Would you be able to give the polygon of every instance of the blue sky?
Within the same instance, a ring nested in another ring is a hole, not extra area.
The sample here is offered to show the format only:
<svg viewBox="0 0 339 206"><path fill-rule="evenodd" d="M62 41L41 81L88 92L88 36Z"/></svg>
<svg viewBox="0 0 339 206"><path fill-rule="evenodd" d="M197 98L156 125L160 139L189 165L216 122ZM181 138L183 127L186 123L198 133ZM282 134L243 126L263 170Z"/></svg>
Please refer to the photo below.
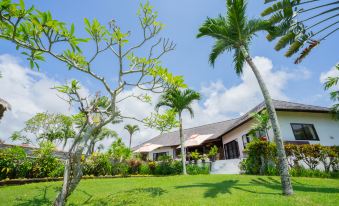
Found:
<svg viewBox="0 0 339 206"><path fill-rule="evenodd" d="M197 30L207 16L213 17L226 12L224 0L207 1L197 0L188 0L182 1L173 0L169 1L149 1L159 13L159 20L166 25L160 36L169 38L177 44L176 49L162 59L163 65L175 74L184 76L186 82L190 87L203 92L204 98L199 104L204 109L208 108L209 98L213 98L213 90L218 95L222 95L231 89L240 85L246 81L246 77L240 78L234 73L231 54L224 54L218 59L214 69L208 64L208 55L213 43L212 39L206 38L196 39ZM331 104L328 94L324 92L320 79L321 73L326 73L338 62L339 46L335 43L339 36L339 31L315 49L308 58L298 65L293 64L293 58L285 58L282 52L275 52L273 43L269 42L265 39L264 34L260 34L254 39L249 51L253 57L258 56L262 57L267 61L262 64L266 65L271 62L274 66L269 71L272 78L276 76L283 76L282 85L278 85L278 94L274 96L293 101L311 104L327 106ZM85 35L83 28L83 21L85 17L90 19L97 18L101 23L105 24L114 18L124 31L132 31L132 43L139 42L141 33L138 24L136 14L140 1L104 0L91 1L87 0L75 0L69 1L65 0L53 1L37 0L35 1L25 1L28 5L33 4L40 10L50 10L55 18L68 23L74 23L76 27L76 34L81 37ZM46 62L41 64L41 72L45 77L54 81L61 82L77 77L87 89L93 92L98 89L98 85L89 78L75 71L68 71L63 65L49 57ZM8 54L15 57L18 64L24 68L29 65L15 48L13 44L0 40L0 55ZM248 5L248 17L259 17L260 12L266 7L262 1L251 1ZM112 65L112 60L109 55L104 55L96 64L102 74L107 75L111 74L102 69ZM246 112L246 108L229 110L225 109L219 111L225 115L215 118L218 120ZM254 101L247 104L251 106L259 102L261 98L244 98L244 101ZM250 91L243 90L239 87L233 95L241 97L245 93ZM191 123L188 125L195 125L206 121L195 120L199 123ZM222 99L218 104L222 104L228 99ZM5 119L2 125L9 123Z"/></svg>

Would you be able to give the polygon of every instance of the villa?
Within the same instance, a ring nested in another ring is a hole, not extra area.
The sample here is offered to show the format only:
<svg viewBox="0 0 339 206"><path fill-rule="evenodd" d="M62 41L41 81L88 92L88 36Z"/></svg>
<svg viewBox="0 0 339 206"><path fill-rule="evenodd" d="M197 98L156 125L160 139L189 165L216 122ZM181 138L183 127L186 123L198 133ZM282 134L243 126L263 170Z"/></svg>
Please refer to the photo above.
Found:
<svg viewBox="0 0 339 206"><path fill-rule="evenodd" d="M261 103L241 117L233 119L186 129L184 131L185 145L187 153L197 150L202 154L207 154L210 148L215 144L218 148L218 153L216 157L217 161L211 166L217 168L215 173L239 173L238 165L240 161L244 156L243 150L250 141L248 133L255 122L250 114L262 111L265 107L265 103ZM339 122L333 119L329 108L295 103L277 100L273 100L274 105L277 112L278 120L281 128L283 139L285 143L303 144L319 144L327 146L335 145L339 145ZM177 158L180 153L179 131L172 132L161 134L133 148L134 153L140 153L144 159L157 160L162 155L168 155ZM273 142L273 131L271 130L258 132L257 136L265 138ZM227 171L221 169L227 167Z"/></svg>

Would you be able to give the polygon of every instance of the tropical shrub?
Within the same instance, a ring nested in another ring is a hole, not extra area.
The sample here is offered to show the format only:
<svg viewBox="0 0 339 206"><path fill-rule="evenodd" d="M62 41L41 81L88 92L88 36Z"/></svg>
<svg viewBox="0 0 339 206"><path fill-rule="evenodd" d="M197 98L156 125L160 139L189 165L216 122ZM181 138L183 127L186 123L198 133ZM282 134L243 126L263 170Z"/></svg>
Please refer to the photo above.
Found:
<svg viewBox="0 0 339 206"><path fill-rule="evenodd" d="M209 174L209 166L204 164L202 165L193 164L189 164L188 166L187 164L187 173L191 175L205 174Z"/></svg>
<svg viewBox="0 0 339 206"><path fill-rule="evenodd" d="M30 172L32 168L32 162L27 156L24 149L20 147L13 147L9 148L0 150L0 179L13 178L22 178L30 176Z"/></svg>
<svg viewBox="0 0 339 206"><path fill-rule="evenodd" d="M112 164L112 175L118 175L127 176L129 171L129 168L128 163L123 161L124 162L117 162Z"/></svg>
<svg viewBox="0 0 339 206"><path fill-rule="evenodd" d="M152 172L149 166L149 164L145 163L143 163L140 165L139 172L141 175L148 175L152 174Z"/></svg>
<svg viewBox="0 0 339 206"><path fill-rule="evenodd" d="M112 173L112 164L110 160L109 155L105 153L94 153L89 157L87 158L83 165L83 173L87 175L101 176L102 175L111 175Z"/></svg>
<svg viewBox="0 0 339 206"><path fill-rule="evenodd" d="M197 163L197 162L200 158L200 153L196 150L190 153L190 158L194 160L195 163Z"/></svg>
<svg viewBox="0 0 339 206"><path fill-rule="evenodd" d="M218 152L218 148L215 144L214 146L210 148L210 150L208 154L208 157L211 158L212 161L214 161L217 153Z"/></svg>
<svg viewBox="0 0 339 206"><path fill-rule="evenodd" d="M53 153L55 149L55 147L53 143L49 141L44 141L39 144L39 149L35 150L33 153L34 157L32 171L32 176L40 178L41 177L49 177L54 175L55 174L54 170L61 167L62 163L59 159L55 157Z"/></svg>
<svg viewBox="0 0 339 206"><path fill-rule="evenodd" d="M139 174L140 167L142 163L140 160L136 159L132 159L127 161L129 168L129 174Z"/></svg>
<svg viewBox="0 0 339 206"><path fill-rule="evenodd" d="M247 154L247 158L242 161L240 165L240 169L245 173L250 174L268 174L273 175L272 173L276 171L275 169L274 169L277 163L276 153L277 155L277 153L275 144L271 142L267 141L260 140L256 138L253 138L253 141L247 144L245 150L243 151Z"/></svg>

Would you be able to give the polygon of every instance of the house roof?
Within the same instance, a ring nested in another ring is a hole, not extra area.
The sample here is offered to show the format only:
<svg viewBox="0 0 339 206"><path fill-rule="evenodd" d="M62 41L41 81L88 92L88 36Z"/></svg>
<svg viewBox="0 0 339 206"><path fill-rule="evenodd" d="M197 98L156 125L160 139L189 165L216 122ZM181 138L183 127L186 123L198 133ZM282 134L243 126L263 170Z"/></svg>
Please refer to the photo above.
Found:
<svg viewBox="0 0 339 206"><path fill-rule="evenodd" d="M221 136L237 119L230 119L232 120L228 120L220 122L209 124L191 128L185 129L183 131L185 140L189 140L193 135L210 135L204 141L215 139ZM180 131L174 131L172 132L164 133L157 136L133 148L133 152L134 151L150 143L156 145L162 145L162 147L171 146L175 146L180 145L179 132Z"/></svg>
<svg viewBox="0 0 339 206"><path fill-rule="evenodd" d="M316 106L303 104L290 102L279 100L272 100L276 111L282 111L303 112L314 112L325 113L330 112L330 109L325 107ZM261 111L266 107L265 102L261 102L261 103L242 116L230 127L226 133L229 132L239 126L246 122L252 118L251 114L256 113Z"/></svg>
<svg viewBox="0 0 339 206"><path fill-rule="evenodd" d="M265 103L263 102L258 105L245 114L238 118L215 123L200 126L186 129L183 130L185 141L188 143L192 137L199 135L209 135L209 137L200 142L200 144L208 140L212 140L217 138L229 132L248 121L252 118L252 113L256 113L262 111L265 107ZM276 110L279 111L307 112L316 112L324 113L331 112L329 108L317 106L303 104L284 101L278 100L272 100ZM161 134L133 148L134 151L148 144L162 145L162 147L171 146L176 146L180 144L179 135L179 131L172 132Z"/></svg>

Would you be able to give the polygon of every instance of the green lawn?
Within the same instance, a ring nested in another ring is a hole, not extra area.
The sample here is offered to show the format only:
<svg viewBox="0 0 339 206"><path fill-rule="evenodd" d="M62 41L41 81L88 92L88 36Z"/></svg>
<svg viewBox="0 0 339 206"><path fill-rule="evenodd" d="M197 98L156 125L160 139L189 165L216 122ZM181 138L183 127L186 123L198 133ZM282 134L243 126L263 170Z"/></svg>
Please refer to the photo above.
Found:
<svg viewBox="0 0 339 206"><path fill-rule="evenodd" d="M279 177L250 176L230 175L202 175L200 176L181 176L159 177L146 177L82 180L78 188L69 200L69 205L175 205L233 205L299 205L303 206L322 205L339 205L339 180L331 179L305 178L293 178L293 183L295 195L288 197L281 196ZM36 183L19 186L10 186L0 187L0 205L50 205L53 199L56 195L56 190L61 186L61 182L54 182L50 183Z"/></svg>

